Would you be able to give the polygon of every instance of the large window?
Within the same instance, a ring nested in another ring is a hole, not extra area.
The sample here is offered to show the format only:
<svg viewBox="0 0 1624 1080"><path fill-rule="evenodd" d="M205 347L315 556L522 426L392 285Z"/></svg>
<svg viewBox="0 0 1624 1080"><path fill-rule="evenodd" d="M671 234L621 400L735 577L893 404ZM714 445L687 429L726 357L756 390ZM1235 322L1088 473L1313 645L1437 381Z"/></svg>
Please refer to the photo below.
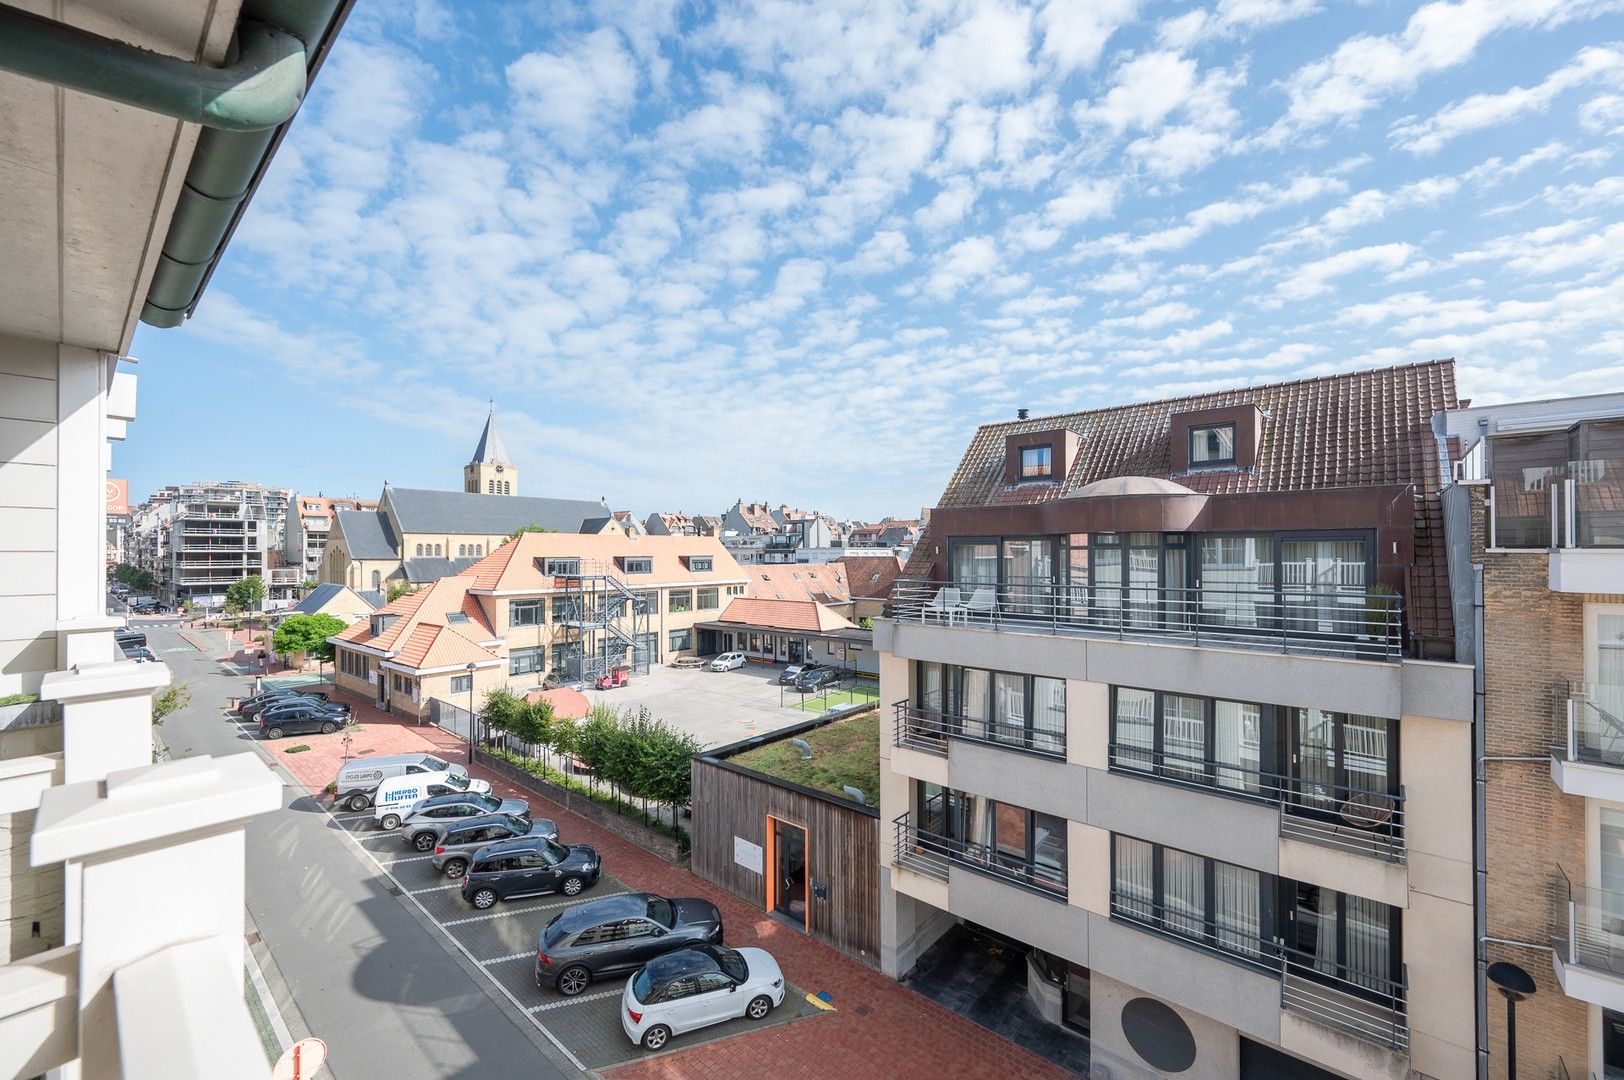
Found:
<svg viewBox="0 0 1624 1080"><path fill-rule="evenodd" d="M1015 872L1027 883L1047 891L1064 893L1066 889L1066 819L987 799L986 812L983 817L984 829L983 845L1001 868Z"/></svg>
<svg viewBox="0 0 1624 1080"><path fill-rule="evenodd" d="M998 580L999 546L997 542L954 542L951 550L952 564L951 569L953 581L962 585L995 585Z"/></svg>
<svg viewBox="0 0 1624 1080"><path fill-rule="evenodd" d="M1241 792L1257 793L1266 787L1264 769L1275 765L1275 754L1264 755L1264 708L1257 704L1215 700L1136 688L1116 687L1112 703L1112 765L1117 768L1149 772L1184 781L1206 784Z"/></svg>
<svg viewBox="0 0 1624 1080"><path fill-rule="evenodd" d="M510 657L509 671L511 675L518 675L535 673L541 671L543 666L543 648L537 646L512 650Z"/></svg>
<svg viewBox="0 0 1624 1080"><path fill-rule="evenodd" d="M917 707L937 716L930 717L946 733L1057 755L1064 755L1066 728L1066 685L1061 679L922 662L917 665Z"/></svg>
<svg viewBox="0 0 1624 1080"><path fill-rule="evenodd" d="M696 590L697 606L699 610L716 610L719 606L719 591L717 587L709 587Z"/></svg>
<svg viewBox="0 0 1624 1080"><path fill-rule="evenodd" d="M623 562L624 572L628 574L650 574L653 570L652 558L646 557L626 557Z"/></svg>
<svg viewBox="0 0 1624 1080"><path fill-rule="evenodd" d="M543 571L546 576L567 577L580 575L580 558L545 558L543 566Z"/></svg>
<svg viewBox="0 0 1624 1080"><path fill-rule="evenodd" d="M670 651L681 651L690 649L692 640L692 629L682 629L681 630L671 631L668 636L668 647Z"/></svg>
<svg viewBox="0 0 1624 1080"><path fill-rule="evenodd" d="M461 676L453 676L450 681L450 692L454 694L463 694L471 692L472 686L472 675L463 675Z"/></svg>
<svg viewBox="0 0 1624 1080"><path fill-rule="evenodd" d="M1047 445L1021 448L1020 453L1020 476L1021 480L1048 479L1052 477L1052 448Z"/></svg>
<svg viewBox="0 0 1624 1080"><path fill-rule="evenodd" d="M668 613L685 613L693 610L693 595L692 590L673 590L668 593Z"/></svg>
<svg viewBox="0 0 1624 1080"><path fill-rule="evenodd" d="M539 625L543 619L543 610L544 600L540 599L510 600L509 626L524 626Z"/></svg>
<svg viewBox="0 0 1624 1080"><path fill-rule="evenodd" d="M1189 462L1191 466L1231 465L1235 463L1235 425L1230 423L1197 427L1192 427L1189 432Z"/></svg>
<svg viewBox="0 0 1624 1080"><path fill-rule="evenodd" d="M1274 928L1270 924L1275 878L1257 871L1126 836L1113 836L1112 913L1116 916L1243 958L1260 959L1272 951Z"/></svg>

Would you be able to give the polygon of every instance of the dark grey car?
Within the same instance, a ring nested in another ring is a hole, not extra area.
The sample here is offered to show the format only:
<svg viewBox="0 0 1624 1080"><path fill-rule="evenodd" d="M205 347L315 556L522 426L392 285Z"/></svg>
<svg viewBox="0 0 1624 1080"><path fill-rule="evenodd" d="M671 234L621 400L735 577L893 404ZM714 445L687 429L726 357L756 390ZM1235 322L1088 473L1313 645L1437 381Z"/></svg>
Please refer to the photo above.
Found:
<svg viewBox="0 0 1624 1080"><path fill-rule="evenodd" d="M582 993L594 979L617 973L633 971L662 954L701 943L721 944L724 933L720 911L704 898L665 898L645 892L601 898L568 908L549 923L540 934L534 975L538 988L553 988L568 997Z"/></svg>
<svg viewBox="0 0 1624 1080"><path fill-rule="evenodd" d="M447 825L438 843L434 846L433 865L448 878L458 879L464 876L475 852L494 843L530 838L538 840L558 840L558 829L552 821L544 819L533 820L510 815L497 814L467 819Z"/></svg>
<svg viewBox="0 0 1624 1080"><path fill-rule="evenodd" d="M429 797L420 800L401 813L399 821L392 825L387 814L379 823L386 829L401 828L406 842L420 852L428 852L438 845L450 826L472 818L497 814L530 819L530 807L526 800L514 798L500 798L492 794L467 791Z"/></svg>

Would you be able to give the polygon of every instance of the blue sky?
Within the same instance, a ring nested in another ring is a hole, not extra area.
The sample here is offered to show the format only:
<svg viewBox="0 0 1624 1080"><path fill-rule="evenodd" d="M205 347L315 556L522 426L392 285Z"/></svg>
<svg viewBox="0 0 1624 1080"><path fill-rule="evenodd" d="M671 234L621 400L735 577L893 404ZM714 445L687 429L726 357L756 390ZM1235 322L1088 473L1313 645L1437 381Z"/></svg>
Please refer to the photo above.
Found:
<svg viewBox="0 0 1624 1080"><path fill-rule="evenodd" d="M1619 0L1463 0L1422 4L1233 0L1197 7L1115 0L1017 6L997 0L896 5L877 0L491 5L360 2L191 323L177 331L140 330L141 416L113 461L138 498L167 482L233 477L374 497L382 484L456 488L491 396L527 494L608 498L618 509L716 512L742 495L870 518L934 503L977 423L1033 414L1454 355L1463 393L1479 402L1613 390L1624 378L1624 21Z"/></svg>

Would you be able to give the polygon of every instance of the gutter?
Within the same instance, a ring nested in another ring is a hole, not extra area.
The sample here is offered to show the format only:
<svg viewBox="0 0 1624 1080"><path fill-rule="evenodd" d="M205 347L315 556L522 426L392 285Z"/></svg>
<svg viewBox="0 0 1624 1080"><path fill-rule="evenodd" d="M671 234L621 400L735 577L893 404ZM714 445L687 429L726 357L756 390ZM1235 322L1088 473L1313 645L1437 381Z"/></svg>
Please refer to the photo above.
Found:
<svg viewBox="0 0 1624 1080"><path fill-rule="evenodd" d="M0 4L0 69L203 126L139 318L158 328L179 326L192 312L262 177L355 0L246 0L224 67L216 68L167 56Z"/></svg>

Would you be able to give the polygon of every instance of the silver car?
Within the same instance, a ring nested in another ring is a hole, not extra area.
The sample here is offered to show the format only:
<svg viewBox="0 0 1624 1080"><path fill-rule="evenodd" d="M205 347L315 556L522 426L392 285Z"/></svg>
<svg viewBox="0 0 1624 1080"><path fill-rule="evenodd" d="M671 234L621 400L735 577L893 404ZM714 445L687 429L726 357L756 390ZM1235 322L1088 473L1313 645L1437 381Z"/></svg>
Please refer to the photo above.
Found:
<svg viewBox="0 0 1624 1080"><path fill-rule="evenodd" d="M554 822L544 819L533 820L514 816L498 814L466 819L446 827L440 841L434 846L433 865L448 878L456 879L464 876L475 852L494 843L531 838L557 841L558 831Z"/></svg>
<svg viewBox="0 0 1624 1080"><path fill-rule="evenodd" d="M500 798L493 794L467 791L429 797L416 802L403 815L399 826L406 842L420 852L430 852L439 844L449 826L474 817L496 814L508 815L529 819L530 807L526 800L515 798Z"/></svg>

